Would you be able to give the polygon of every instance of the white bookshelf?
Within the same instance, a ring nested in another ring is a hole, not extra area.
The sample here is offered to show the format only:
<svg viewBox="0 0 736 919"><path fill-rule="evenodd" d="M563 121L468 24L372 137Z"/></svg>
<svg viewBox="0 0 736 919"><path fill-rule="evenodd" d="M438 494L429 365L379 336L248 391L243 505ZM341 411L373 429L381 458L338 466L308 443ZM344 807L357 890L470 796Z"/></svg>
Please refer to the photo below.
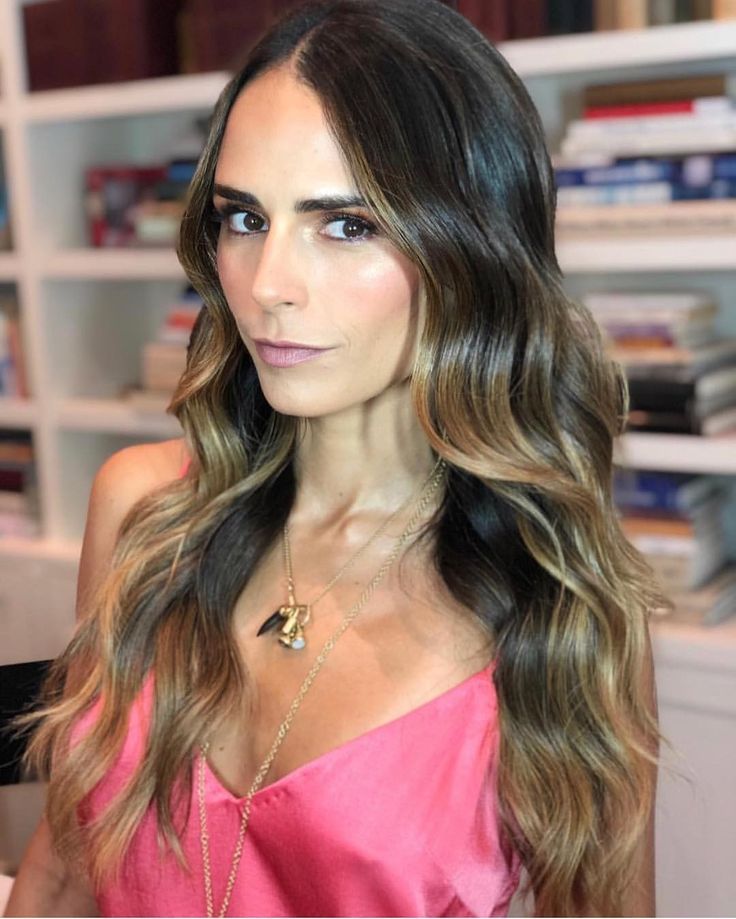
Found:
<svg viewBox="0 0 736 919"><path fill-rule="evenodd" d="M0 254L0 282L17 284L25 349L33 396L32 400L0 399L0 426L31 429L36 450L42 525L41 539L0 539L0 604L5 603L5 578L43 586L47 571L55 609L67 611L51 631L57 652L72 629L71 606L87 500L94 472L109 454L127 444L177 436L177 423L171 417L133 410L115 398L116 391L134 378L141 345L153 334L184 277L173 250L92 250L87 245L79 182L84 167L104 162L152 162L167 156L169 141L186 127L193 115L209 113L229 76L222 72L28 94L26 84L19 0L0 0L0 138L11 201L15 252ZM564 36L503 43L499 48L527 84L545 124L551 150L556 150L568 119L578 115L581 88L589 82L736 70L736 22L699 22L636 31ZM558 241L558 256L572 293L618 285L635 289L643 283L675 290L690 283L714 289L724 309L724 322L736 334L736 243L732 237L635 239L595 237ZM736 665L736 632L733 623L710 630L656 626L664 705L703 707L714 693L696 675L707 672L723 699L731 693ZM736 435L709 439L631 433L617 445L617 459L636 467L736 475ZM658 897L661 906L687 904L699 876L686 866L682 870L683 886ZM696 902L700 914L720 915L708 896L730 873L724 869ZM714 737L730 736L733 750L733 726L714 722ZM49 615L40 600L26 611L32 616ZM705 867L731 856L727 843ZM21 622L25 614L14 597L9 603ZM696 703L682 688L699 685ZM669 859L668 835L658 849ZM676 735L681 722L670 720Z"/></svg>
<svg viewBox="0 0 736 919"><path fill-rule="evenodd" d="M37 449L44 540L78 540L81 534L66 514L64 495L86 492L93 471L87 462L66 463L64 451L72 449L97 458L102 443L113 449L137 439L176 436L174 419L132 411L114 399L118 389L134 379L140 347L160 321L167 299L174 296L185 276L172 249L93 250L87 246L79 180L84 166L112 161L151 162L166 155L168 143L198 114L209 114L229 74L210 73L32 93L27 93L19 0L0 3L0 60L3 91L0 101L0 126L7 179L12 192L14 253L0 253L0 282L16 282L34 400L0 400L0 424L32 429ZM586 83L629 76L719 70L736 60L736 23L695 22L631 32L593 33L502 43L499 48L526 82L547 126L552 150ZM583 278L588 289L605 286L624 277L640 282L667 275L687 284L688 273L716 274L722 299L735 300L736 250L733 237L616 239L597 237L569 239L562 236L557 244L560 263L570 281ZM618 448L625 461L644 467L736 474L736 444L733 439L708 440L631 435ZM64 480L62 469L68 469L75 481Z"/></svg>

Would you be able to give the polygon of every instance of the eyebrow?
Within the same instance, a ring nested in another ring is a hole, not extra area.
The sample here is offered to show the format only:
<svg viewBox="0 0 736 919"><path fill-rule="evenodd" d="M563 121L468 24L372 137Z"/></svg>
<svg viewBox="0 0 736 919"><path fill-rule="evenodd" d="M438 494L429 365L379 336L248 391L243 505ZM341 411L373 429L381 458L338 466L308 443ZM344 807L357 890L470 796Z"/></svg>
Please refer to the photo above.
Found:
<svg viewBox="0 0 736 919"><path fill-rule="evenodd" d="M300 199L296 201L294 209L296 213L305 213L317 211L328 211L354 207L366 207L365 201L361 196L343 195L336 195L317 198ZM215 183L213 193L231 201L247 206L263 209L262 205L256 196L246 191L236 189L230 186Z"/></svg>

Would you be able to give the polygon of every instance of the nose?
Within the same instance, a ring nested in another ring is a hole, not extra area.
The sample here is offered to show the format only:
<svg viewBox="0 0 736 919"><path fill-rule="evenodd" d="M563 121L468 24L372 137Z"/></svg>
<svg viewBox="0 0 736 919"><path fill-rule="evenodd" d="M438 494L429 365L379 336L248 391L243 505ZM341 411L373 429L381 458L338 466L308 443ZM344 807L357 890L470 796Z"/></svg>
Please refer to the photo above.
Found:
<svg viewBox="0 0 736 919"><path fill-rule="evenodd" d="M272 309L279 306L297 306L304 302L306 289L304 282L303 267L293 231L286 225L279 228L273 226L263 235L260 252L252 282L252 297L265 309Z"/></svg>

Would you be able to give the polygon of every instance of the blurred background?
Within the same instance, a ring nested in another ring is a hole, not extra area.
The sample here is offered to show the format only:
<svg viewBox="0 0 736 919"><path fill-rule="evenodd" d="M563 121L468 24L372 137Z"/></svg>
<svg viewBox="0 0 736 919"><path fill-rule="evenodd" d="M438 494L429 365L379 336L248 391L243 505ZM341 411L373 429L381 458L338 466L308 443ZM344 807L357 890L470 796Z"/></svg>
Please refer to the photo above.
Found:
<svg viewBox="0 0 736 919"><path fill-rule="evenodd" d="M676 752L665 751L657 804L657 903L660 916L729 916L736 906L736 444L736 0L459 0L450 3L495 42L527 86L543 118L558 185L557 250L569 292L590 306L630 381L631 413L617 449L615 488L619 514L628 537L646 554L675 605L675 612L652 623L661 726ZM109 454L129 444L177 437L181 430L165 409L184 364L186 343L201 302L187 283L173 250L178 224L217 96L261 30L292 3L281 0L0 0L0 723L30 704L46 665L66 644L73 628L76 572L90 486L96 470ZM18 778L18 749L4 734L0 739L0 869L11 875L42 810L44 787ZM526 915L518 901L511 912Z"/></svg>

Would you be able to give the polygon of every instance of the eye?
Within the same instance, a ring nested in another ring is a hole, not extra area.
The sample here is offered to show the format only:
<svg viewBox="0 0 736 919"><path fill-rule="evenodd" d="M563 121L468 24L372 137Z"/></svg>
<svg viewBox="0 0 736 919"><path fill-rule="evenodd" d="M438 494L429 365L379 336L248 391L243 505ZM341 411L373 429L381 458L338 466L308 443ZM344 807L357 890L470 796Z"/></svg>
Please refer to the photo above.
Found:
<svg viewBox="0 0 736 919"><path fill-rule="evenodd" d="M255 212L242 210L234 206L226 206L220 209L216 209L213 215L213 221L224 225L227 233L238 236L252 235L261 231L265 222L264 218Z"/></svg>
<svg viewBox="0 0 736 919"><path fill-rule="evenodd" d="M336 215L328 215L323 218L323 227L329 227L342 225L342 229L336 234L329 232L326 234L332 239L347 241L360 241L372 237L375 233L377 228L374 224L366 220L355 215L346 214Z"/></svg>

